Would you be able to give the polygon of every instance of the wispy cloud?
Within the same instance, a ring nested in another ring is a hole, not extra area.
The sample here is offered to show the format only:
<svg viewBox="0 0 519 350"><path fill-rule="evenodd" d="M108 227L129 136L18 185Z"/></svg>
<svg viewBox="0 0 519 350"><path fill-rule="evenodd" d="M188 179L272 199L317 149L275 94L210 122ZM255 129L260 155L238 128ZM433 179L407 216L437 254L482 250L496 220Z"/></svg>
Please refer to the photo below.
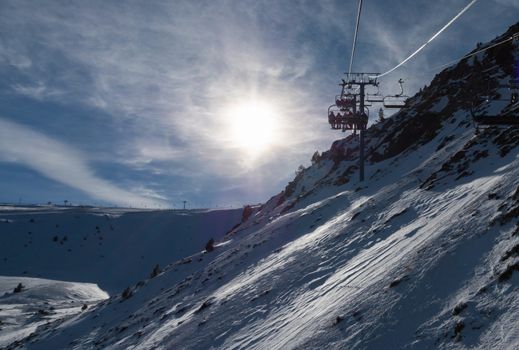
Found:
<svg viewBox="0 0 519 350"><path fill-rule="evenodd" d="M515 0L493 0L497 3L512 7L519 8L519 3Z"/></svg>
<svg viewBox="0 0 519 350"><path fill-rule="evenodd" d="M18 94L23 95L37 100L52 99L56 98L63 95L63 91L55 89L49 89L43 82L39 81L34 85L29 85L13 84L12 89Z"/></svg>
<svg viewBox="0 0 519 350"><path fill-rule="evenodd" d="M25 55L17 50L7 48L0 40L0 63L4 63L10 66L12 66L20 70L29 69L32 65L32 61Z"/></svg>
<svg viewBox="0 0 519 350"><path fill-rule="evenodd" d="M121 188L97 176L87 163L87 157L80 152L65 144L59 142L26 127L0 118L0 161L19 163L32 169L51 179L84 192L93 198L120 205L144 206L157 207L165 204L164 198L142 187L138 188L136 193Z"/></svg>

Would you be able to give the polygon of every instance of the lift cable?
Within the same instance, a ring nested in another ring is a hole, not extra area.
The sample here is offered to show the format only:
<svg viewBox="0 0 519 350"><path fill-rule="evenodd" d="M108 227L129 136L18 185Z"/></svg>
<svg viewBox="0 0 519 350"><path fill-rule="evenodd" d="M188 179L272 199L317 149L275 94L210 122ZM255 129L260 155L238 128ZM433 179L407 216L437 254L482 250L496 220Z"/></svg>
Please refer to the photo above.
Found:
<svg viewBox="0 0 519 350"><path fill-rule="evenodd" d="M438 70L439 69L444 67L449 66L462 60L473 56L488 50L512 40L519 38L519 32L513 34L510 37L492 45L485 47L472 53L466 55L458 59L450 61L441 65L428 69L428 71Z"/></svg>
<svg viewBox="0 0 519 350"><path fill-rule="evenodd" d="M362 0L359 0L358 13L357 12L356 25L354 34L354 38L352 48L348 73L348 77L350 76L352 68L354 57L358 32L360 22L360 18L362 6Z"/></svg>
<svg viewBox="0 0 519 350"><path fill-rule="evenodd" d="M445 25L437 32L426 42L421 46L405 59L397 65L389 70L383 73L376 76L378 78L386 75L392 72L404 64L417 54L426 46L431 42L445 30L475 3L477 2L477 0L473 0L467 5L455 16Z"/></svg>

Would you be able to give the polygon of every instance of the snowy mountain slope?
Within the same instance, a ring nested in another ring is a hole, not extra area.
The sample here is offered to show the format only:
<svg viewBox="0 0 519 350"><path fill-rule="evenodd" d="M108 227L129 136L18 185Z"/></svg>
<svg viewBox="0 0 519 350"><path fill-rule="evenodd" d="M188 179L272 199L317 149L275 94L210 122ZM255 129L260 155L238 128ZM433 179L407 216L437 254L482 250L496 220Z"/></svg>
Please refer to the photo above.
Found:
<svg viewBox="0 0 519 350"><path fill-rule="evenodd" d="M117 295L78 316L74 323L37 328L30 341L19 345L30 349L210 349L398 349L402 348L429 349L516 349L519 345L519 129L486 129L476 135L468 110L477 85L470 83L482 77L492 82L494 94L500 92L496 82L509 79L514 56L518 57L516 45L488 51L476 60L467 60L437 75L430 86L409 101L409 106L393 117L372 126L367 133L368 148L367 181L358 184L356 169L357 139L352 136L335 142L330 150L316 158L313 165L298 174L285 190L257 209L227 236L228 240L211 252L201 252L166 266L159 276L138 283L125 293ZM480 107L498 110L507 106L499 103ZM502 37L519 29L518 24Z"/></svg>
<svg viewBox="0 0 519 350"><path fill-rule="evenodd" d="M97 283L103 289L112 294L141 279L151 272L157 263L161 266L203 250L206 243L210 238L218 239L241 220L242 209L228 210L152 211L143 211L127 209L106 209L63 207L29 207L25 209L4 207L0 212L0 275L41 277L67 281L79 281Z"/></svg>
<svg viewBox="0 0 519 350"><path fill-rule="evenodd" d="M395 347L412 343L419 348L438 340L450 343L461 317L451 314L456 307L471 302L475 314L486 313L488 307L498 317L507 317L506 311L489 304L513 306L511 316L516 315L516 306L510 303L514 294L508 281L499 282L499 277L508 267L498 260L505 256L512 239L513 225L488 227L489 222L500 215L487 195L502 183L509 183L500 189L501 195L509 197L519 166L516 155L504 173L457 186L444 192L417 190L418 180L407 177L372 194L347 192L283 216L241 240L229 243L221 254L203 255L203 261L178 266L178 270L191 274L179 284L174 284L177 273L170 270L136 291L131 299L100 306L93 315L85 314L84 325L93 325L100 347L128 348L133 345L139 348L173 347L202 348L217 346L224 348L265 348L304 347L321 348L334 343L338 348L355 345L376 348L392 339L400 341ZM60 335L37 344L35 348L50 348L58 344L66 347L71 340L79 337L78 348L94 346L83 341L92 337L81 332L71 337ZM439 326L428 327L428 322L446 318ZM493 345L509 344L514 340L505 338L501 344L492 338ZM512 335L516 324L511 322L507 334ZM428 336L415 338L415 329ZM491 327L492 323L483 319L482 326ZM485 214L475 216L472 207ZM503 159L498 166L509 163L510 159ZM160 292L160 286L175 286ZM107 322L113 328L99 327ZM505 305L494 300L506 299ZM367 232L366 222L373 222ZM483 327L472 322L469 327ZM494 241L501 242L492 250ZM517 284L517 275L510 282ZM464 332L461 340L469 338ZM485 286L487 291L477 294ZM495 334L489 330L485 336Z"/></svg>
<svg viewBox="0 0 519 350"><path fill-rule="evenodd" d="M39 326L78 314L90 306L108 298L108 294L101 290L94 284L65 282L23 277L0 277L0 324L0 347L6 346L29 336ZM20 291L14 292L20 282L23 287Z"/></svg>

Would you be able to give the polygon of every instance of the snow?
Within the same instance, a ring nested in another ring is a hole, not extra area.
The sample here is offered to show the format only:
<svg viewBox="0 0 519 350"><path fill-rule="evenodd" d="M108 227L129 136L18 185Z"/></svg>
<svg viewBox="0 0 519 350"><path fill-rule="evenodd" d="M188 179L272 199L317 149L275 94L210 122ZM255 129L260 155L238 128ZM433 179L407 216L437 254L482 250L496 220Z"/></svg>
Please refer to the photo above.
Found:
<svg viewBox="0 0 519 350"><path fill-rule="evenodd" d="M436 113L437 113L442 111L448 104L449 100L448 96L442 96L442 98L429 110Z"/></svg>
<svg viewBox="0 0 519 350"><path fill-rule="evenodd" d="M0 276L0 318L1 322L0 327L0 347L4 347L33 333L38 327L60 319L73 317L81 312L84 305L91 306L101 301L110 298L108 294L100 289L94 284L57 281L44 279L20 277L10 277ZM16 293L12 292L21 282L24 287L23 291Z"/></svg>
<svg viewBox="0 0 519 350"><path fill-rule="evenodd" d="M65 207L34 207L28 213L25 207L18 211L16 206L0 211L0 274L4 275L41 277L69 281L95 282L110 293L120 292L124 288L148 275L156 264L163 266L204 249L206 243L210 238L219 239L236 224L240 222L242 209L220 210L161 210L111 209Z"/></svg>
<svg viewBox="0 0 519 350"><path fill-rule="evenodd" d="M260 349L313 348L431 348L438 342L445 348L460 346L454 339L455 324L462 319L466 324L460 341L483 348L511 348L518 340L513 336L514 322L502 329L498 340L491 328L500 320L512 320L517 311L517 287L504 287L494 282L495 259L489 258L494 254L499 257L511 245L501 243L510 233L510 228L487 227L495 212L495 203L487 199L487 194L497 188L503 196L516 188L519 165L517 151L506 158L492 158L494 165L482 164L481 176L457 183L451 180L439 190L428 191L418 188L415 173L409 172L375 182L360 191L347 190L286 213L262 225L252 225L213 253L201 255L204 259L195 266L181 265L191 277L182 281L167 270L158 282L164 286L178 286L162 291L148 283L124 304L133 319L156 319L142 325L137 321L123 321L129 333L121 337L109 330L97 328L96 339L107 339L103 346L110 349L136 348L141 349L170 348L180 343L185 348ZM98 312L106 317L101 322L89 317L83 320L82 330L111 320L112 325L121 324L113 301L111 305L102 306ZM425 163L415 154L406 155L412 162L430 170L450 157L447 151ZM60 334L43 340L36 348L49 349L58 342L65 345L71 338ZM461 302L472 303L460 315L452 316L452 310ZM496 315L477 324L479 314L489 309ZM471 139L472 130L465 130L461 143ZM84 344L91 337L82 335L78 344ZM480 288L490 284L489 290L482 294ZM510 305L512 310L504 309L502 305ZM334 326L338 316L343 320ZM392 169L401 169L395 162ZM192 265L199 259L194 255Z"/></svg>

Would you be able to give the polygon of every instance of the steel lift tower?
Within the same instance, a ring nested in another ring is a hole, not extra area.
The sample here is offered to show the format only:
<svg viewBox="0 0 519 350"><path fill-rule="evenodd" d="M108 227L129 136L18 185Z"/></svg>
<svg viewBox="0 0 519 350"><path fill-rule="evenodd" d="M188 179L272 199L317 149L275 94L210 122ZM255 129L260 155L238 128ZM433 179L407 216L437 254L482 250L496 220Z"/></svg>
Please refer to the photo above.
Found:
<svg viewBox="0 0 519 350"><path fill-rule="evenodd" d="M367 127L369 115L369 110L365 104L366 92L365 87L369 85L378 86L377 79L378 73L346 73L347 75L340 85L342 87L341 94L336 96L335 103L328 108L328 120L332 129L345 131L350 129L355 134L359 130L359 181L364 181L364 164L365 132Z"/></svg>

